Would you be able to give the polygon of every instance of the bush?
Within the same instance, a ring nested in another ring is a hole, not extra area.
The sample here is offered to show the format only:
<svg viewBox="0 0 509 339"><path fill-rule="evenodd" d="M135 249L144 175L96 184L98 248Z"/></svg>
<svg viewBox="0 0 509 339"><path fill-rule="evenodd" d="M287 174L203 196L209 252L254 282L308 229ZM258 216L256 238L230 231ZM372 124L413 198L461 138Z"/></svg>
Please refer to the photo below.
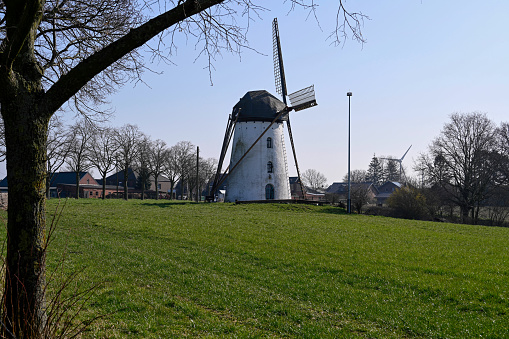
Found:
<svg viewBox="0 0 509 339"><path fill-rule="evenodd" d="M426 200L425 196L417 189L412 187L404 187L399 189L398 189L389 197L387 201L388 205L394 212L396 217L407 219L428 219Z"/></svg>

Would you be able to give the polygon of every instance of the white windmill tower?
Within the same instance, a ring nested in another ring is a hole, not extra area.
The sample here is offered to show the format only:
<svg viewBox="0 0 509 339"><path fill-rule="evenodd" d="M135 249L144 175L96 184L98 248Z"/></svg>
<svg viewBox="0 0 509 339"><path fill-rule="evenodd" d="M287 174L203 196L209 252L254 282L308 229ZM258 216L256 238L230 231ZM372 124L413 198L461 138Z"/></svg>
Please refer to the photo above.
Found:
<svg viewBox="0 0 509 339"><path fill-rule="evenodd" d="M313 85L289 95L293 107L288 107L286 103L286 89L277 22L274 18L273 27L274 55L276 82L276 87L283 97L283 102L265 90L251 91L244 95L234 107L229 117L216 175L211 192L213 196L220 186L226 181L227 185L225 201L230 201L286 200L291 198L285 143L283 122L286 121L299 178L300 179L293 139L289 122L289 112L293 110L297 111L316 105ZM221 173L222 167L232 136L233 138L230 163L225 172Z"/></svg>

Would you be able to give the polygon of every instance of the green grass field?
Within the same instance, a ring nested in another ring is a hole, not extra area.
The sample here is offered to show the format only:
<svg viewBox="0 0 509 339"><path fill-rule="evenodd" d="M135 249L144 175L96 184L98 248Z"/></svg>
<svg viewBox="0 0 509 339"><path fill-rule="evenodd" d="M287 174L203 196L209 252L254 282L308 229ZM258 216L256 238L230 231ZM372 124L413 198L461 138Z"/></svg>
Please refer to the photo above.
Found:
<svg viewBox="0 0 509 339"><path fill-rule="evenodd" d="M342 210L330 207L276 204L258 205L202 204L161 201L105 201L82 199L68 200L48 255L49 271L53 270L65 254L66 260L57 277L79 271L77 282L81 289L101 282L81 315L82 320L100 315L107 315L94 323L83 337L116 338L226 337L387 338L466 338L471 337L496 338L509 337L509 229L427 222L344 214ZM48 203L50 218L59 202L51 199ZM51 284L58 285L58 277Z"/></svg>

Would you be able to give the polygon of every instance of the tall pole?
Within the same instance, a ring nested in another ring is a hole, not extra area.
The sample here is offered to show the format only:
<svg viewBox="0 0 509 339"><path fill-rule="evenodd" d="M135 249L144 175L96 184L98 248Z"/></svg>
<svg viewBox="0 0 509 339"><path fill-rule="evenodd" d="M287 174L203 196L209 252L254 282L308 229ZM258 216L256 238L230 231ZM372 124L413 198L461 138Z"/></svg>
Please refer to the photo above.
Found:
<svg viewBox="0 0 509 339"><path fill-rule="evenodd" d="M196 168L196 202L199 202L201 196L199 186L199 148L197 145L197 151Z"/></svg>
<svg viewBox="0 0 509 339"><path fill-rule="evenodd" d="M348 190L347 209L347 213L350 214L351 212L351 181L350 160L350 101L352 94L352 92L347 92L348 99L349 103L348 118Z"/></svg>

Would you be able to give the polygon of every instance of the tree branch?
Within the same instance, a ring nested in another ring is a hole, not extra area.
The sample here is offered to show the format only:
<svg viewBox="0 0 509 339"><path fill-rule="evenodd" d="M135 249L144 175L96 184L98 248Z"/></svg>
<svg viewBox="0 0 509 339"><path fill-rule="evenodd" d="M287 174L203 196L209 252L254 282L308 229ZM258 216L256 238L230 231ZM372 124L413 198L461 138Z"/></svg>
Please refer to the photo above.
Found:
<svg viewBox="0 0 509 339"><path fill-rule="evenodd" d="M133 29L123 37L97 52L81 62L58 80L47 92L43 102L43 106L48 114L50 114L61 106L74 95L89 81L102 71L129 53L147 42L161 32L179 22L215 5L222 3L225 0L187 0L186 2L160 15L137 28Z"/></svg>

